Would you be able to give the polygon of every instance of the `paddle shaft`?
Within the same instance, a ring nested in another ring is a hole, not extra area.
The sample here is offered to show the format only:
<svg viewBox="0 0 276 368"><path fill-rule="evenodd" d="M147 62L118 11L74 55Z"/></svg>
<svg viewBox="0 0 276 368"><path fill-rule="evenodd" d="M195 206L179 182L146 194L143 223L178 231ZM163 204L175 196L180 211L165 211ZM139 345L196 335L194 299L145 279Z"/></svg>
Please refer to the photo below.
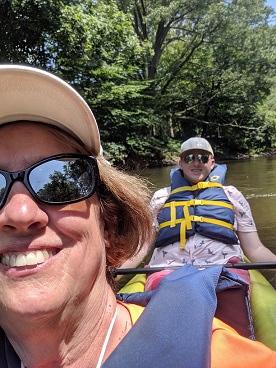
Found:
<svg viewBox="0 0 276 368"><path fill-rule="evenodd" d="M136 268L121 268L123 269L117 268L112 271L115 278L117 275L138 274L150 274L161 271L166 270L175 270L180 268L182 266L168 266L166 267L158 267ZM231 263L223 264L222 266L226 268L230 268L250 270L257 269L276 269L276 262L261 262L257 263ZM198 265L194 267L196 267L200 269L217 266L215 265L204 265L198 266Z"/></svg>

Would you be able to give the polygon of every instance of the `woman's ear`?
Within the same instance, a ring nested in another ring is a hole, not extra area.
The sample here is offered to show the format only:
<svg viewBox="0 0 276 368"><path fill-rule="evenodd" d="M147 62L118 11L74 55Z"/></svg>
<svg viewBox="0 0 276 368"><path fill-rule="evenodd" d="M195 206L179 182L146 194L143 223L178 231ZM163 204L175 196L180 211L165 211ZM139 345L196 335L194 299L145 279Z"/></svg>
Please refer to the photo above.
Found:
<svg viewBox="0 0 276 368"><path fill-rule="evenodd" d="M110 248L111 247L110 240L110 235L108 230L106 228L104 231L104 240L105 246L106 248Z"/></svg>

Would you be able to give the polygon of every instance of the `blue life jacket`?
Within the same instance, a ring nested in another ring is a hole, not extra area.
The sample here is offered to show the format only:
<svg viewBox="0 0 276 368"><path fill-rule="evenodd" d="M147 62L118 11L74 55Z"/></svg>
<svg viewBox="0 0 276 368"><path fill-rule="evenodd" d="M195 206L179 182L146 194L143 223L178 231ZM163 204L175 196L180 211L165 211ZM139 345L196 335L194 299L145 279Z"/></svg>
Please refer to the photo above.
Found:
<svg viewBox="0 0 276 368"><path fill-rule="evenodd" d="M219 165L215 164L214 168L204 182L200 182L192 186L184 177L181 169L175 169L171 171L171 193L158 215L159 231L155 247L162 247L177 241L180 241L180 250L185 248L186 239L197 232L204 236L220 241L226 244L238 244L238 239L233 229L235 214L234 216L233 205L226 195L223 188L226 172L226 165Z"/></svg>

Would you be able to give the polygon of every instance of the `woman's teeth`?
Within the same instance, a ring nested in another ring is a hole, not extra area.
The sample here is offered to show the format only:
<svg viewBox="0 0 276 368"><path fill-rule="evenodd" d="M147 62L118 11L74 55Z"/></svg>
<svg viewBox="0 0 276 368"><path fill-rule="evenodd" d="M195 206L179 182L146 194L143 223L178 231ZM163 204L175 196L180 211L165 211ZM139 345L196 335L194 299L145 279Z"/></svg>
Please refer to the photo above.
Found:
<svg viewBox="0 0 276 368"><path fill-rule="evenodd" d="M53 251L43 250L39 250L22 253L14 253L10 252L8 253L2 254L1 259L1 263L4 265L11 267L21 267L40 264L43 263L53 255Z"/></svg>

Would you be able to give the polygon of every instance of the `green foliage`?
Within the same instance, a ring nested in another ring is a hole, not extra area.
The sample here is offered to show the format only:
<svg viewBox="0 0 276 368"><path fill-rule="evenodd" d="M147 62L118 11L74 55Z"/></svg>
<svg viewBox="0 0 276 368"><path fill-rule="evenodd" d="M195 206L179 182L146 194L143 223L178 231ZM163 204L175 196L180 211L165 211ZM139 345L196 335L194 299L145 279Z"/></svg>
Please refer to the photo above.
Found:
<svg viewBox="0 0 276 368"><path fill-rule="evenodd" d="M214 1L205 3L205 12L200 15L195 7L198 17L191 11L189 15L182 19L176 30L173 26L167 33L167 42L163 42L163 48L159 45L160 49L159 68L157 68L155 77L156 109L162 116L156 129L160 133L168 134L173 131L174 137L187 137L200 134L221 143L222 148L225 142L231 147L234 152L249 152L269 146L268 135L266 129L270 129L269 124L264 124L263 117L258 114L259 105L265 101L271 87L270 78L274 74L275 46L274 29L268 26L267 22L271 9L264 7L262 1L257 1L253 3L248 1L227 3ZM182 6L186 8L188 13L190 2L181 2ZM162 22L168 22L166 13ZM154 51L159 46L155 42ZM158 25L159 30L161 25L161 20Z"/></svg>
<svg viewBox="0 0 276 368"><path fill-rule="evenodd" d="M270 25L269 20L274 11L265 5L265 0L226 1L222 0L134 0L84 0L80 1L44 0L0 0L1 8L0 18L1 22L0 33L1 38L0 61L32 64L48 69L61 76L80 92L90 105L98 121L105 155L113 164L131 167L137 165L157 165L178 156L180 142L194 135L206 136L221 154L234 155L241 153L257 153L276 145L274 100L276 93L274 88L275 64L276 27Z"/></svg>
<svg viewBox="0 0 276 368"><path fill-rule="evenodd" d="M62 1L40 0L0 0L0 25L1 23L0 32L1 43L0 50L0 58L1 62L25 63L50 68L53 56L49 50L50 41L49 36L57 31L60 26L60 12L62 5Z"/></svg>

